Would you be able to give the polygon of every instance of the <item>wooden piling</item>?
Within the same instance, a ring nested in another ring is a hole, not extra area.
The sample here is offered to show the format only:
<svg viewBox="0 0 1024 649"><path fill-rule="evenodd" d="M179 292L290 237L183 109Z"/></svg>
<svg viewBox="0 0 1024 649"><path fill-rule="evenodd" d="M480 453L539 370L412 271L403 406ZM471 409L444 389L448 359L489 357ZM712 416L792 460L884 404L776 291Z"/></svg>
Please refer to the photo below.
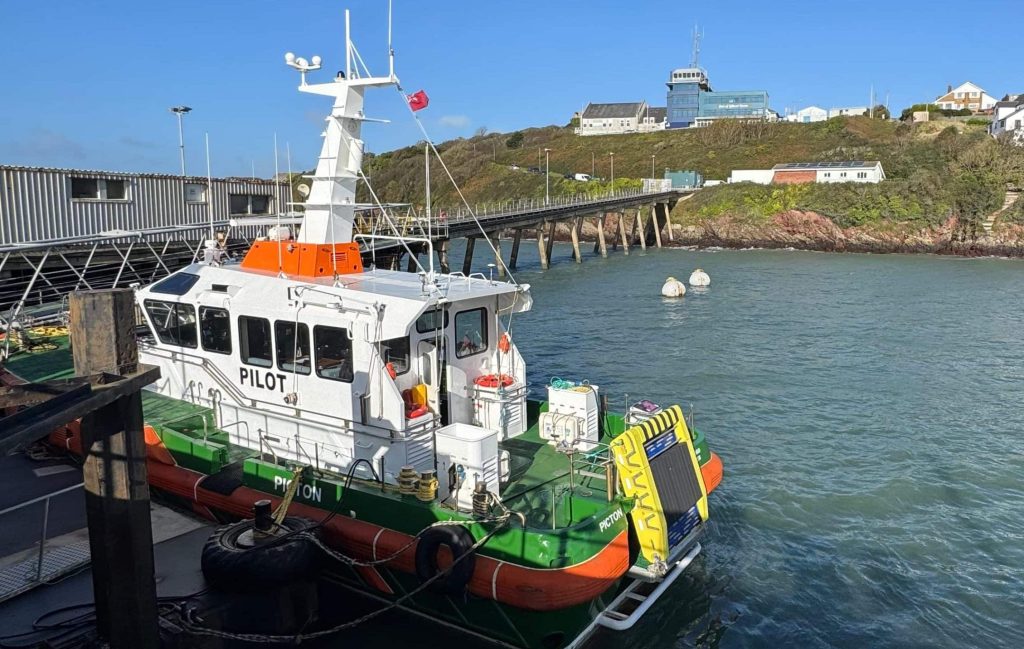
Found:
<svg viewBox="0 0 1024 649"><path fill-rule="evenodd" d="M141 392L136 389L83 417L81 427L84 457L83 474L97 624L97 630L113 649L159 649L159 642L149 491L147 478ZM106 372L123 376L138 372L137 349L134 336L134 295L130 288L72 293L69 299L71 336L76 375L83 376Z"/></svg>
<svg viewBox="0 0 1024 649"><path fill-rule="evenodd" d="M653 227L655 238L656 246L661 249L662 243L659 221L658 219L657 208L651 210L651 216L653 223Z"/></svg>
<svg viewBox="0 0 1024 649"><path fill-rule="evenodd" d="M438 255L440 268L440 272L446 274L450 273L449 257L448 253L449 241L445 239L438 242Z"/></svg>
<svg viewBox="0 0 1024 649"><path fill-rule="evenodd" d="M545 223L542 222L536 226L536 235L538 248L538 252L541 268L547 270L549 266L548 248L545 241L545 232L544 234Z"/></svg>
<svg viewBox="0 0 1024 649"><path fill-rule="evenodd" d="M515 228L512 248L508 268L514 270L517 268L517 261L523 228Z"/></svg>
<svg viewBox="0 0 1024 649"><path fill-rule="evenodd" d="M625 217L625 212L618 212L618 229L620 236L624 254L629 255L629 245L624 221Z"/></svg>
<svg viewBox="0 0 1024 649"><path fill-rule="evenodd" d="M606 214L602 213L597 220L597 247L601 257L605 258L608 256L605 232Z"/></svg>
<svg viewBox="0 0 1024 649"><path fill-rule="evenodd" d="M580 218L573 218L571 223L570 234L573 247L573 258L576 263L582 263L581 250L580 252L579 240Z"/></svg>
<svg viewBox="0 0 1024 649"><path fill-rule="evenodd" d="M466 243L466 247L463 262L463 266L462 271L465 276L469 276L471 273L474 248L477 237L468 237Z"/></svg>
<svg viewBox="0 0 1024 649"><path fill-rule="evenodd" d="M673 227L670 214L671 214L671 210L669 205L667 202L663 204L664 206L664 220L665 226L669 241L674 241Z"/></svg>
<svg viewBox="0 0 1024 649"><path fill-rule="evenodd" d="M548 237L546 243L546 255L549 263L552 255L553 244L555 239L556 225L558 224L554 221L550 221L549 226Z"/></svg>
<svg viewBox="0 0 1024 649"><path fill-rule="evenodd" d="M633 229L639 233L638 239L642 250L646 251L647 246L646 241L647 237L647 233L643 219L641 209L637 208L634 221L634 227Z"/></svg>
<svg viewBox="0 0 1024 649"><path fill-rule="evenodd" d="M418 264L418 256L416 252L411 252L408 259L407 266L407 272L412 273L417 272Z"/></svg>
<svg viewBox="0 0 1024 649"><path fill-rule="evenodd" d="M499 279L500 278L505 278L507 274L506 266L501 253L501 248L500 231L492 238L492 243L494 247L495 257L495 263Z"/></svg>

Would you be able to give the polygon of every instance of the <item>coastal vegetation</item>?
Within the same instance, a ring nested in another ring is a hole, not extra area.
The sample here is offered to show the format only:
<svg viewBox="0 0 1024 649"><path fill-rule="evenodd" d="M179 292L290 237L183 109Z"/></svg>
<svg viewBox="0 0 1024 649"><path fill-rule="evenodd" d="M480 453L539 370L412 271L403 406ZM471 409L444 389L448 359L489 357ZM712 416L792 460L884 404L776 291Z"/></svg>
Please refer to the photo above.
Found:
<svg viewBox="0 0 1024 649"><path fill-rule="evenodd" d="M496 204L515 198L543 198L545 190L544 149L548 149L551 196L600 193L612 187L612 157L616 188L639 187L643 177L661 176L665 169L696 169L707 179L725 180L733 169L766 169L783 162L858 160L880 160L888 179L880 184L774 185L724 184L704 189L691 199L678 204L673 216L681 224L698 226L708 220L727 217L749 223L764 223L777 215L793 210L817 213L841 228L936 227L955 219L959 227L976 231L987 215L1000 208L1006 188L1024 186L1024 149L992 140L982 125L950 120L913 124L860 117L842 117L812 124L720 122L706 128L639 134L579 137L568 127L531 128L513 133L486 133L445 142L438 147L450 172L471 204ZM422 203L424 191L422 144L366 157L373 185L381 201ZM456 206L459 198L436 163L432 191L437 206ZM593 174L597 180L583 183L564 176L579 173Z"/></svg>

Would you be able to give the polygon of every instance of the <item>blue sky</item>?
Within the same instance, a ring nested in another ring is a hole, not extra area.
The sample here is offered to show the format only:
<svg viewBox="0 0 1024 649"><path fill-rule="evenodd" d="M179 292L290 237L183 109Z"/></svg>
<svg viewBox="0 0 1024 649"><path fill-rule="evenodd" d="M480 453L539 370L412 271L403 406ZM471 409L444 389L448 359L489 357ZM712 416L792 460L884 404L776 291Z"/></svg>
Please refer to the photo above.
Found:
<svg viewBox="0 0 1024 649"><path fill-rule="evenodd" d="M586 101L636 101L662 106L669 69L689 64L691 27L698 22L704 31L701 59L716 89L765 89L777 111L814 104L824 107L867 104L870 86L897 111L914 102L932 99L951 85L970 79L995 96L1024 91L1018 48L1020 0L979 0L947 9L936 3L824 3L810 0L689 2L648 0L642 2L525 0L510 2L396 0L394 34L398 74L407 92L425 88L432 103L420 114L435 141L470 135L479 127L502 131L564 122ZM206 173L202 134L209 131L214 175L249 175L253 164L259 177L273 174L273 134L291 146L293 168L311 168L318 152L321 117L329 110L324 98L296 93L297 74L283 64L283 52L323 56L327 72L343 67L343 9L352 8L355 43L374 72L386 66L386 0L276 2L252 0L150 2L121 0L20 2L0 2L0 61L0 163L137 171L177 172L177 126L167 107L183 103L194 107L185 124L188 171ZM393 121L392 125L367 125L363 134L371 151L385 151L415 142L419 134L393 89L370 93L366 113Z"/></svg>

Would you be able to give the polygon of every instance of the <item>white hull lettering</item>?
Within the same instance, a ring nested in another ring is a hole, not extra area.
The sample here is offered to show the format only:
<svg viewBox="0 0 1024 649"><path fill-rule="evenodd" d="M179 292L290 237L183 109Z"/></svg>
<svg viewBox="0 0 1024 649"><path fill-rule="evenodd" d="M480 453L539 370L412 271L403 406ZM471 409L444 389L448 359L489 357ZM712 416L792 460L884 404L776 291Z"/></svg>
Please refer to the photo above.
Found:
<svg viewBox="0 0 1024 649"><path fill-rule="evenodd" d="M322 503L322 488L317 486L300 483L296 493L303 498L318 503ZM274 489L278 491L285 492L292 481L282 476L274 476Z"/></svg>
<svg viewBox="0 0 1024 649"><path fill-rule="evenodd" d="M612 524L619 520L623 517L623 513L621 509L619 509L614 512L601 521L599 525L599 530L604 531L612 526Z"/></svg>
<svg viewBox="0 0 1024 649"><path fill-rule="evenodd" d="M284 394L286 385L287 375L275 373L271 371L261 372L262 371L246 368L240 368L240 381L241 385L254 387L273 391L278 390Z"/></svg>

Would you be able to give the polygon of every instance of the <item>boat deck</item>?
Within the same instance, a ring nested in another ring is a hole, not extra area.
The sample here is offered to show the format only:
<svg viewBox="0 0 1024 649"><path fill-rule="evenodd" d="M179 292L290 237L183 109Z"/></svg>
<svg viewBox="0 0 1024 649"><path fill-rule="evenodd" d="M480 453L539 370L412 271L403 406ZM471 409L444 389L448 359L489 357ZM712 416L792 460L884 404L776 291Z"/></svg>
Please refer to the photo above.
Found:
<svg viewBox="0 0 1024 649"><path fill-rule="evenodd" d="M537 420L547 405L532 400L528 405L528 421L532 424L525 433L500 443L500 447L510 454L510 478L502 490L502 499L508 507L525 515L529 526L544 528L569 527L581 522L609 505L603 463L606 455L598 451L570 456L557 450L539 436ZM215 418L210 409L143 390L143 408L146 422L158 428L169 429L196 439L208 440L226 447L229 462L237 462L257 454L252 450L230 445L224 432L216 429ZM38 345L34 350L13 354L6 365L9 371L28 381L45 381L73 376L73 361L67 335L57 335L46 338L34 337L33 342ZM604 443L625 429L621 416L606 414L603 418ZM205 466L198 464L189 468L205 471ZM367 484L377 494L378 487ZM353 486L358 487L360 481L355 480Z"/></svg>

